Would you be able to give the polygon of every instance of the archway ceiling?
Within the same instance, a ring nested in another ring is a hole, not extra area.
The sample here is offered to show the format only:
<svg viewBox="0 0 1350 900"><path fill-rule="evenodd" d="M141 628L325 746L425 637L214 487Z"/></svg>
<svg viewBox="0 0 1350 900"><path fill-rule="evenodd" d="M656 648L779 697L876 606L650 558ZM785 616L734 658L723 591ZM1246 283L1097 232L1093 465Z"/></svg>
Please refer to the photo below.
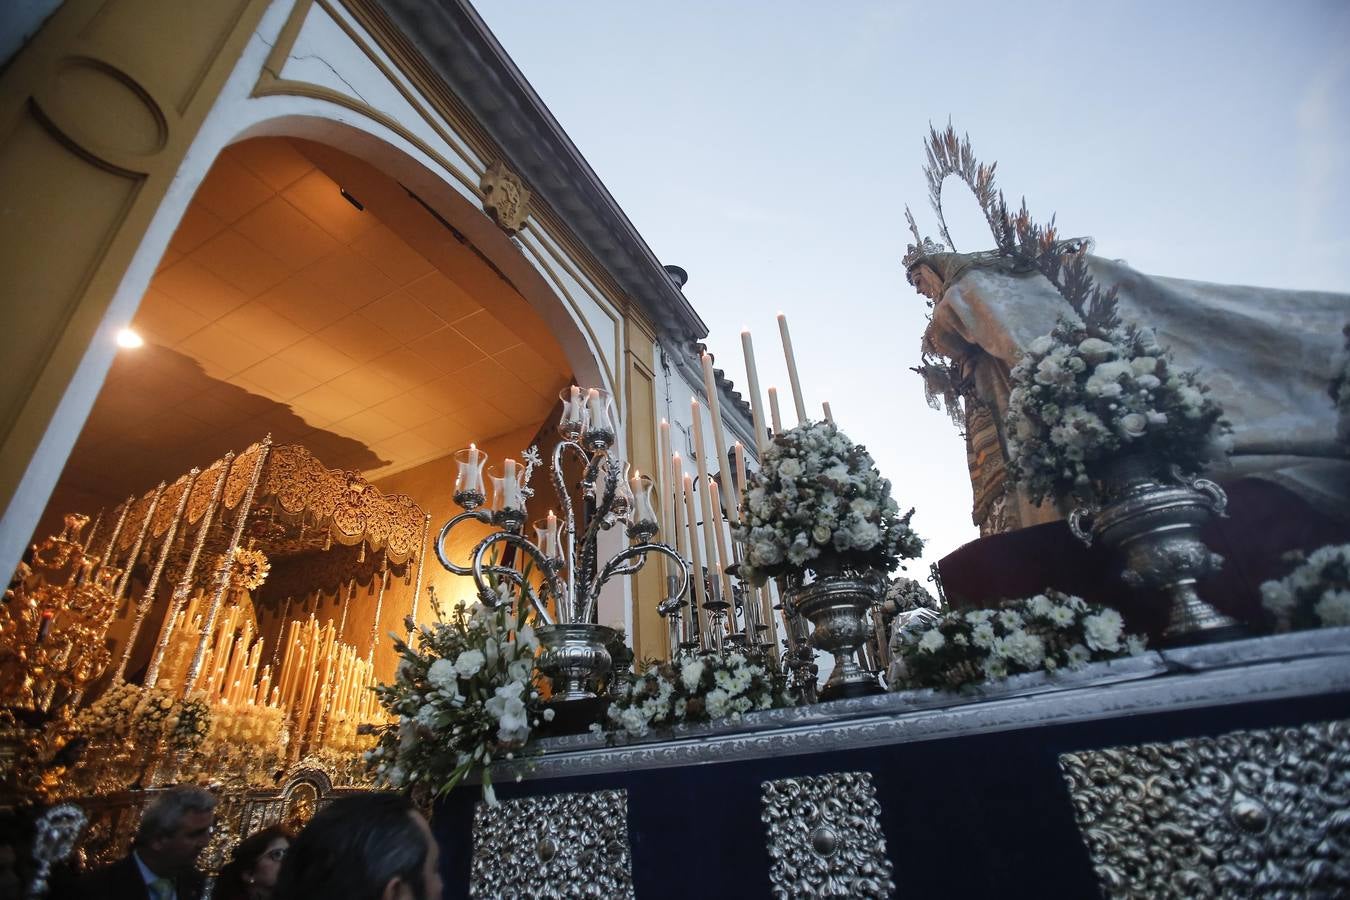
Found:
<svg viewBox="0 0 1350 900"><path fill-rule="evenodd" d="M540 424L570 377L570 368L545 324L497 272L390 179L359 160L315 143L263 137L234 145L223 153L198 191L174 236L133 323L150 346L120 353L62 478L71 487L90 493L114 472L135 491L218 457L223 449L241 449L271 430L277 442L306 444L328 466L358 469L374 479L438 458L469 442ZM342 197L336 179L366 207L362 212Z"/></svg>

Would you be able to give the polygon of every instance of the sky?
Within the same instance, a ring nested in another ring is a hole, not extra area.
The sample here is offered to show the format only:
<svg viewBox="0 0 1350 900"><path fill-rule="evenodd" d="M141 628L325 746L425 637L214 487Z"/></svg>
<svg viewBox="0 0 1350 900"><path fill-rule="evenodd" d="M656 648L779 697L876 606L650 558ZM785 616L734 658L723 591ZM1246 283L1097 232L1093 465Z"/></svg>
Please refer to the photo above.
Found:
<svg viewBox="0 0 1350 900"><path fill-rule="evenodd" d="M909 204L925 234L938 235L922 172L929 123L967 132L981 161L998 161L998 182L1012 202L1024 197L1037 221L1055 214L1062 234L1093 236L1099 253L1155 275L1275 287L1350 291L1350 2L1113 3L685 2L475 0L481 15L661 261L689 271L685 293L706 322L719 366L744 391L740 329L753 331L762 386L776 385L789 405L774 315L787 314L809 409L829 400L839 428L870 449L902 507L917 507L913 525L929 544L913 575L975 536L964 443L946 415L928 408L915 366L927 315L924 302L906 282L901 260L909 238L902 211ZM992 246L976 205L958 181L948 180L943 203L957 248L964 252Z"/></svg>

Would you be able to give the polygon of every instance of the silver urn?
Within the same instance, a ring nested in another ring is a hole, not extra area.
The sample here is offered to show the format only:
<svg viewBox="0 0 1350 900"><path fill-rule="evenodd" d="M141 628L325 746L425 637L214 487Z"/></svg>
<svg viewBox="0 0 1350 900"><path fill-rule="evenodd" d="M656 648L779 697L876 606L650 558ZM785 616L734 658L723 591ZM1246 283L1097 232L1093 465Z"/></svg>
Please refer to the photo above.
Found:
<svg viewBox="0 0 1350 900"><path fill-rule="evenodd" d="M543 625L535 629L543 650L536 660L536 667L550 682L552 689L551 702L564 702L596 699L596 683L611 671L612 657L606 646L618 639L618 632L610 627L585 623Z"/></svg>
<svg viewBox="0 0 1350 900"><path fill-rule="evenodd" d="M1127 462L1115 468L1107 482L1109 500L1097 510L1075 509L1069 516L1069 527L1078 538L1090 546L1094 540L1119 553L1123 561L1122 581L1135 590L1164 592L1170 599L1169 622L1164 634L1165 643L1178 644L1228 639L1241 636L1241 627L1234 619L1219 612L1197 594L1195 581L1222 568L1223 557L1211 551L1200 538L1200 529L1212 516L1224 516L1228 497L1219 485L1206 479L1186 477L1174 466L1169 480L1158 479L1143 462Z"/></svg>
<svg viewBox="0 0 1350 900"><path fill-rule="evenodd" d="M821 701L879 693L883 691L878 675L857 662L857 652L872 634L871 608L879 601L884 584L879 578L857 577L850 575L826 575L809 584L790 588L790 605L815 626L809 640L810 646L833 655L836 664L820 693Z"/></svg>

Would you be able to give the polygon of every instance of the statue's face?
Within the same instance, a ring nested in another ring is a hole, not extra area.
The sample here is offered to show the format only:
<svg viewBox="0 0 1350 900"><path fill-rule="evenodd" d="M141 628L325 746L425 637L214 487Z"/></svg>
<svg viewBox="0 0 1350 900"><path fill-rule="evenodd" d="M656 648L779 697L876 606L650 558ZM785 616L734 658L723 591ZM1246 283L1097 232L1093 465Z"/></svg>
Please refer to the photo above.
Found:
<svg viewBox="0 0 1350 900"><path fill-rule="evenodd" d="M941 298L942 290L941 280L933 269L927 265L921 263L911 268L907 273L907 278L919 294L926 297L935 303Z"/></svg>

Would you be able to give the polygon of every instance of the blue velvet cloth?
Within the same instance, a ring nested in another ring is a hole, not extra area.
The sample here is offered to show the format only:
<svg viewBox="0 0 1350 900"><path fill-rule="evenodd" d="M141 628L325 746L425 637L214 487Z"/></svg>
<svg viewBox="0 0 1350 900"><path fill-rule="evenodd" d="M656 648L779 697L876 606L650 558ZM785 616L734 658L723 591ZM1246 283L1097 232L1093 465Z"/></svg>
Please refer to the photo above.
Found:
<svg viewBox="0 0 1350 900"><path fill-rule="evenodd" d="M901 898L1088 898L1098 896L1097 884L1057 762L1059 753L1217 734L1239 729L1287 726L1350 717L1350 694L1335 695L1163 713L854 750L496 785L499 798L623 788L627 791L634 880L638 898L752 898L769 896L769 864L761 815L760 783L778 778L856 770L871 772L882 809L882 825ZM473 807L482 794L476 785L454 791L438 806L432 826L441 843L447 898L468 897Z"/></svg>

